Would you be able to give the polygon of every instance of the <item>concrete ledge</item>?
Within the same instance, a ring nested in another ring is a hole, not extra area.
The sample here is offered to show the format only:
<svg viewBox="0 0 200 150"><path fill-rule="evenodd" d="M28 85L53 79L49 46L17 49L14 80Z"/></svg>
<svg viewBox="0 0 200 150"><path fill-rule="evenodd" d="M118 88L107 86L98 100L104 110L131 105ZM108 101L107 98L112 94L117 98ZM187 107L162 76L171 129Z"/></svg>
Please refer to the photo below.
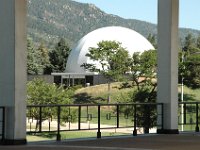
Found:
<svg viewBox="0 0 200 150"><path fill-rule="evenodd" d="M179 130L177 129L158 129L157 132L157 134L179 134Z"/></svg>
<svg viewBox="0 0 200 150"><path fill-rule="evenodd" d="M9 139L5 139L1 141L0 140L0 145L23 145L27 144L27 140L25 139L13 140Z"/></svg>

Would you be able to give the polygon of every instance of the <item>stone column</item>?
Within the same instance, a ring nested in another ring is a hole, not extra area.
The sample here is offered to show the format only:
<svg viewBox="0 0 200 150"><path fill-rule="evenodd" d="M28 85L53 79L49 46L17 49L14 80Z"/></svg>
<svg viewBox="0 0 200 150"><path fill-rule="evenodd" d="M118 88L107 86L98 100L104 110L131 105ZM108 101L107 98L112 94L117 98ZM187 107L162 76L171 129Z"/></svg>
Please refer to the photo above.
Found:
<svg viewBox="0 0 200 150"><path fill-rule="evenodd" d="M22 144L26 143L26 82L27 78L26 73L26 0L0 0L0 20L1 18L0 25L0 70L1 68L0 75L0 106L5 106L6 108L5 136L5 144Z"/></svg>
<svg viewBox="0 0 200 150"><path fill-rule="evenodd" d="M157 96L158 102L164 103L164 130L158 130L158 133L178 133L178 47L178 36L179 4L179 0L158 0L158 94L158 98Z"/></svg>

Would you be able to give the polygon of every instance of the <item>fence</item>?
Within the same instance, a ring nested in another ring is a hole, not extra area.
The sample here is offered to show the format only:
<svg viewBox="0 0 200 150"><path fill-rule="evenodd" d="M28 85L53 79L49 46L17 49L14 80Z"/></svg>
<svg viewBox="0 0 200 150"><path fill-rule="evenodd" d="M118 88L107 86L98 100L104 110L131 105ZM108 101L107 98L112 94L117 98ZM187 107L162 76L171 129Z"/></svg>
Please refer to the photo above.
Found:
<svg viewBox="0 0 200 150"><path fill-rule="evenodd" d="M0 141L3 141L4 140L5 126L5 107L0 107Z"/></svg>
<svg viewBox="0 0 200 150"><path fill-rule="evenodd" d="M158 128L163 129L163 103L137 103L135 104L119 104L87 105L49 105L27 106L27 133L33 134L34 133L51 132L57 134L57 140L61 140L60 132L67 131L93 130L97 130L97 138L101 138L101 130L104 129L129 128L133 128L133 135L137 135L137 128L144 128L144 133L148 133L149 128ZM200 108L200 102L179 102L178 120L179 126L182 131L194 131L199 132ZM0 141L4 140L5 128L5 107L0 107ZM87 124L87 126L84 125Z"/></svg>
<svg viewBox="0 0 200 150"><path fill-rule="evenodd" d="M200 102L183 102L179 103L179 116L178 114L179 125L182 131L194 131L199 132L199 122L200 116L199 112L200 112L199 110Z"/></svg>
<svg viewBox="0 0 200 150"><path fill-rule="evenodd" d="M31 106L27 106L27 133L32 134L36 133L49 132L54 132L57 136L57 140L61 140L60 132L67 131L93 130L97 130L97 138L101 138L101 130L104 129L129 128L133 128L133 135L137 135L137 129L141 127L144 129L144 133L149 133L149 128L158 128L163 129L163 103L136 103L134 104L110 104L94 105L96 104L86 105L82 104L78 105L47 105Z"/></svg>

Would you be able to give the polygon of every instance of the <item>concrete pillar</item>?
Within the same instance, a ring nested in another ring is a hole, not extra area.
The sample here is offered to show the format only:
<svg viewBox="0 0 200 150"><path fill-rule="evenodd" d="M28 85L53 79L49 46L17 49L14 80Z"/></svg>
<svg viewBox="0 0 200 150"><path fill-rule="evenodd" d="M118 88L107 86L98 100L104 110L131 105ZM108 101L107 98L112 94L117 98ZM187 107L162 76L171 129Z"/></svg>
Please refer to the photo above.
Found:
<svg viewBox="0 0 200 150"><path fill-rule="evenodd" d="M164 130L158 130L158 133L178 133L178 36L179 4L179 0L158 0L158 94L158 98L157 96L158 102L164 103Z"/></svg>
<svg viewBox="0 0 200 150"><path fill-rule="evenodd" d="M0 0L0 20L1 18L0 25L0 70L1 68L0 75L0 106L6 106L5 140L5 144L21 144L26 143L26 79L27 81L26 72L26 0Z"/></svg>

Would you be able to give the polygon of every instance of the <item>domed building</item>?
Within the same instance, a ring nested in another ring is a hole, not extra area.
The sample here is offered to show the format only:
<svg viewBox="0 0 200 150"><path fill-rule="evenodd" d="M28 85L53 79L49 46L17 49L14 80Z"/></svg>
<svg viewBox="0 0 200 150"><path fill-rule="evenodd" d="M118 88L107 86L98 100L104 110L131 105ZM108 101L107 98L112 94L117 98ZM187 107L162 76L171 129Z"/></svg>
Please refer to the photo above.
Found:
<svg viewBox="0 0 200 150"><path fill-rule="evenodd" d="M97 29L89 33L82 38L81 38L77 44L72 50L69 56L67 61L65 73L59 74L64 78L68 78L68 83L74 84L74 79L84 79L84 83L97 84L103 83L107 82L101 77L90 72L85 70L81 65L84 63L91 63L91 61L88 57L84 56L89 52L89 48L92 47L97 47L97 43L101 42L102 41L115 41L120 42L122 47L126 48L130 56L135 52L142 52L146 50L150 50L154 48L150 42L144 37L140 34L135 31L134 30L123 27L117 26L108 26L110 27L105 27ZM54 73L53 75L58 75L58 73Z"/></svg>
<svg viewBox="0 0 200 150"><path fill-rule="evenodd" d="M105 41L116 41L121 43L124 48L128 51L130 56L135 52L142 52L146 50L154 49L154 48L150 42L144 37L140 34L135 31L134 30L123 27L115 26L108 26L110 27L105 27L97 29L89 33L79 40L78 44L75 47L71 52L68 58L68 60L66 66L66 71L64 72L73 73L87 73L87 72L83 67L79 67L84 63L88 63L92 61L87 57L85 55L89 52L89 48L92 47L97 47L97 43L98 43L104 40Z"/></svg>

